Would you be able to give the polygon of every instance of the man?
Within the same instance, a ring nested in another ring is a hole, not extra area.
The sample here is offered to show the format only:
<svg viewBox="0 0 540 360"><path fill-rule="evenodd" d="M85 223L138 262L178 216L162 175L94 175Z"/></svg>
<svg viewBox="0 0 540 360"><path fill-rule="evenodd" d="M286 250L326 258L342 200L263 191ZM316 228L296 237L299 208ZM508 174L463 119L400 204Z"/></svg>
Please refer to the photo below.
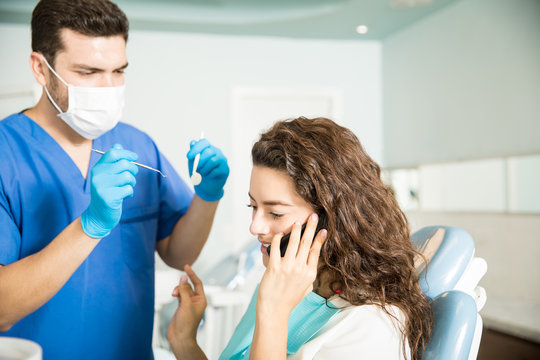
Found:
<svg viewBox="0 0 540 360"><path fill-rule="evenodd" d="M192 142L187 157L191 173L196 155L200 157L197 171L203 178L193 194L147 135L129 125L117 122L122 113L128 24L125 14L114 4L106 0L40 0L32 15L32 49L30 65L36 79L43 88L42 96L36 106L0 121L0 327L1 335L32 339L42 346L45 359L151 359L154 287L154 248L168 265L181 269L196 260L207 238L229 171L226 159L221 152L204 139ZM134 165L133 160L157 169L167 176ZM104 150L103 156L91 149Z"/></svg>

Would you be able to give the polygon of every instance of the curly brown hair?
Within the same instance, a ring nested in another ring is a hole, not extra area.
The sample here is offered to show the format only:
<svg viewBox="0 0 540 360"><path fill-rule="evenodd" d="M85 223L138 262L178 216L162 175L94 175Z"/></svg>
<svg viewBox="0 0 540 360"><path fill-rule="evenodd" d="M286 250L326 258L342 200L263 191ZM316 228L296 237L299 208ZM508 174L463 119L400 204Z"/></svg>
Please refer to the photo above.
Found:
<svg viewBox="0 0 540 360"><path fill-rule="evenodd" d="M340 289L339 296L354 305L376 304L392 316L385 305L395 305L404 313L405 317L400 330L408 342L412 359L419 359L428 341L432 326L432 315L428 300L421 291L414 262L418 254L413 247L409 234L408 221L398 205L391 188L383 183L380 177L380 168L367 154L353 132L326 118L300 118L276 122L269 130L263 133L252 149L253 164L283 171L291 178L299 195L314 208L319 215L321 226L328 230L328 236L321 252L318 280L324 274L331 292ZM405 341L402 348L406 355Z"/></svg>

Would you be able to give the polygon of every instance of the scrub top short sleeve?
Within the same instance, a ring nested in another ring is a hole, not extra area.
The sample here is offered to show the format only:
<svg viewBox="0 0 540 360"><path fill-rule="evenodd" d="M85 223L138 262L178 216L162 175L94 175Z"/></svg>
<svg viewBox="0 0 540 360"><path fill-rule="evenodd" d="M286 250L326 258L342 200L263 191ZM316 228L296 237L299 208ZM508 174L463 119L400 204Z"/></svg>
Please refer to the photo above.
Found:
<svg viewBox="0 0 540 360"><path fill-rule="evenodd" d="M8 196L6 194L6 190L8 190L12 182L10 177L4 177L0 176L0 247L0 265L7 265L18 260L20 256L21 236L20 231L15 222L14 216L13 214L19 210L15 204L10 203ZM2 152L4 155L0 157L0 169L4 169L10 166L9 152ZM0 151L6 150L2 148L7 144L5 135L0 131L0 145Z"/></svg>
<svg viewBox="0 0 540 360"><path fill-rule="evenodd" d="M0 265L7 265L18 260L20 252L21 238L19 230L15 224L9 210L9 205L7 202L3 192L3 187L0 181L0 227L2 235L0 235Z"/></svg>

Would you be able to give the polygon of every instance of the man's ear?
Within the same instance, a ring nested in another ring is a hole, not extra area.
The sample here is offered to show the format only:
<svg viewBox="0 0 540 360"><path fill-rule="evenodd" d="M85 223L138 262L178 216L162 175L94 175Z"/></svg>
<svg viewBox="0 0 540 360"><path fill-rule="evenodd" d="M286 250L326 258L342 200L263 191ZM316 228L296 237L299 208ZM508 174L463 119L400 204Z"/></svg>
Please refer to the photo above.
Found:
<svg viewBox="0 0 540 360"><path fill-rule="evenodd" d="M42 86L47 85L47 76L45 75L48 71L45 64L41 54L37 52L31 52L29 61L31 69L34 76L37 82Z"/></svg>

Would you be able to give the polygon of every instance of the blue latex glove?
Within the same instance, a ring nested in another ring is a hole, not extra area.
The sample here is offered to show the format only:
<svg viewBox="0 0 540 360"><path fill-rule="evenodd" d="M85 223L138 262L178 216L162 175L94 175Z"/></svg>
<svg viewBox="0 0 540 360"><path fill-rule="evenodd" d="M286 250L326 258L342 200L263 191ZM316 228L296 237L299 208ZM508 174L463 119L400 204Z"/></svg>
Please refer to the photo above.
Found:
<svg viewBox="0 0 540 360"><path fill-rule="evenodd" d="M111 230L119 223L121 216L123 199L133 196L134 188L136 182L135 177L138 172L137 166L131 162L137 160L137 154L123 149L121 145L116 144L112 148L104 154L91 170L91 199L90 204L86 210L81 214L81 223L83 231L89 236L93 238L102 238L110 234Z"/></svg>
<svg viewBox="0 0 540 360"><path fill-rule="evenodd" d="M203 139L196 141L191 141L190 145L190 149L187 154L189 174L191 176L193 172L193 165L196 154L200 153L200 156L197 171L202 176L202 180L200 184L194 187L196 194L203 200L211 202L220 200L224 193L223 189L229 174L229 168L226 157L223 154L220 149L210 144L207 139Z"/></svg>

